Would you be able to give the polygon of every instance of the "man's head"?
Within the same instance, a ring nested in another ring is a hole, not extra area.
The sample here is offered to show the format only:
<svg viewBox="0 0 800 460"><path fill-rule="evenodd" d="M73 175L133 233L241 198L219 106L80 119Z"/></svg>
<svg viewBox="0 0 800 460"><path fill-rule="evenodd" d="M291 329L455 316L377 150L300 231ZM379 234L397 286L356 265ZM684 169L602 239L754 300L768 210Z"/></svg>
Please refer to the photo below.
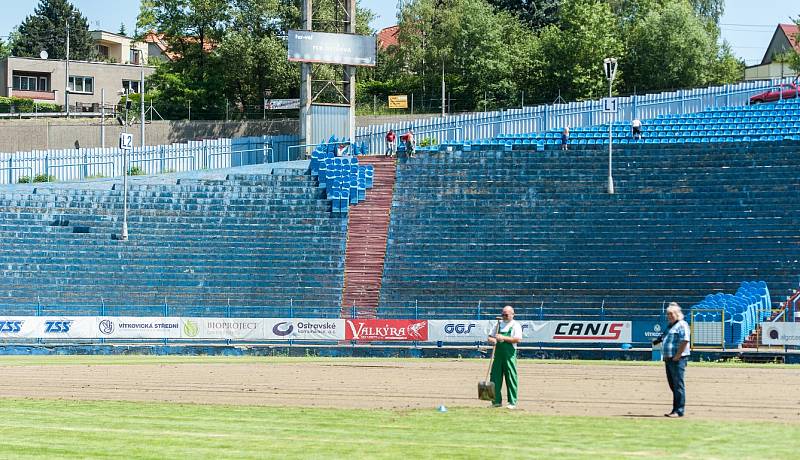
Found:
<svg viewBox="0 0 800 460"><path fill-rule="evenodd" d="M504 321L509 321L513 319L514 317L514 310L512 306L508 305L503 308L502 313L502 317Z"/></svg>
<svg viewBox="0 0 800 460"><path fill-rule="evenodd" d="M678 303L672 301L666 309L667 318L670 323L674 323L675 322L683 319L684 317L682 310Z"/></svg>

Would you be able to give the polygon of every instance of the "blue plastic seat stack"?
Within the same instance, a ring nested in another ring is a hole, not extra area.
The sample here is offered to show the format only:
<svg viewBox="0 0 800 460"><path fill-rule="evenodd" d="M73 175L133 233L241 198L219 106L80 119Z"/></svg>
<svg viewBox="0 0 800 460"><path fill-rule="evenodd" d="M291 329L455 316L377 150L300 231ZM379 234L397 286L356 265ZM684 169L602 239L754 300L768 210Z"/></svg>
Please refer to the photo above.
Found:
<svg viewBox="0 0 800 460"><path fill-rule="evenodd" d="M766 320L771 315L771 301L769 291L764 281L746 281L741 283L735 295L722 293L708 294L703 301L691 307L691 317L696 321L702 323L720 323L724 311L724 321L725 345L731 347L737 347L741 345L750 333L762 321Z"/></svg>
<svg viewBox="0 0 800 460"><path fill-rule="evenodd" d="M319 188L323 189L326 196L331 202L331 209L334 214L348 214L350 205L354 205L366 199L366 190L373 186L374 170L372 165L360 165L356 156L350 156L336 157L336 145L341 144L350 144L347 139L338 140L334 135L326 143L322 143L314 149L311 156L310 169L312 177L317 177ZM363 151L366 147L363 143L360 148L356 144L352 144L353 149Z"/></svg>

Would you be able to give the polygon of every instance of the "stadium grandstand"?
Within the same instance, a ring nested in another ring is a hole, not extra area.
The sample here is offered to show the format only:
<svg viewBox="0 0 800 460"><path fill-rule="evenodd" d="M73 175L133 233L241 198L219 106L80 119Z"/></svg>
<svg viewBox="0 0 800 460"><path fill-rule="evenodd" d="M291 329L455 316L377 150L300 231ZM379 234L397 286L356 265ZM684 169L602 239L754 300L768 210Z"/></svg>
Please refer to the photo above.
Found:
<svg viewBox="0 0 800 460"><path fill-rule="evenodd" d="M699 322L726 321L728 346L738 346L776 307L781 295L796 286L800 253L800 198L796 171L800 165L800 102L786 101L768 105L719 107L697 112L643 119L643 139L633 140L629 121L611 124L616 193L606 192L609 124L573 128L568 151L560 148L560 126L541 132L509 134L420 148L421 156L397 159L365 154L366 145L332 138L315 149L306 160L131 178L128 196L128 241L119 241L124 201L120 178L61 183L3 185L0 190L2 279L0 304L5 315L49 315L432 319L461 318L490 319L505 303L514 305L520 317L530 320L570 319L659 321L670 300L696 308L694 319ZM339 155L342 144L359 155Z"/></svg>

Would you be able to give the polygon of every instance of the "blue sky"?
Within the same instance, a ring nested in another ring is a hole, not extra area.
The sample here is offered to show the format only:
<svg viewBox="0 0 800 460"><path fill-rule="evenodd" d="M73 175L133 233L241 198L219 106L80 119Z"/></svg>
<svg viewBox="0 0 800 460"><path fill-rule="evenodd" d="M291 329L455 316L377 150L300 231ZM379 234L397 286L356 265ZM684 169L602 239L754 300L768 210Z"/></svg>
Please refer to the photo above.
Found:
<svg viewBox="0 0 800 460"><path fill-rule="evenodd" d="M796 0L726 0L725 14L721 21L722 37L730 42L736 55L744 59L748 65L759 64L777 24L789 22L793 18L800 16L800 1ZM140 3L138 0L72 0L72 2L89 20L91 29L102 29L114 32L118 31L120 23L125 23L129 31L133 30ZM11 29L21 23L27 15L31 15L39 0L24 0L20 1L2 0L2 15L0 15L0 36L5 38ZM372 25L376 30L396 23L397 0L361 0L361 5L374 11L377 17Z"/></svg>

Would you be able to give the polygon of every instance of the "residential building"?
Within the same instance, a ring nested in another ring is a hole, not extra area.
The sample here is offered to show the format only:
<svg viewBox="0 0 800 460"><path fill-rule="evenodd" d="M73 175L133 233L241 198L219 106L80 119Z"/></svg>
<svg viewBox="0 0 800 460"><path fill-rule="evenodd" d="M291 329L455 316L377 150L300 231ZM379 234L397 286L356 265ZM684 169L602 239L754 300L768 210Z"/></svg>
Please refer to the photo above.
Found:
<svg viewBox="0 0 800 460"><path fill-rule="evenodd" d="M132 38L122 35L100 30L96 30L89 32L97 47L98 54L102 61L113 63L133 64L140 65L140 59L144 59L145 64L147 61L149 48L146 43L139 42L135 42Z"/></svg>
<svg viewBox="0 0 800 460"><path fill-rule="evenodd" d="M70 111L95 111L102 102L102 94L105 89L105 103L117 103L121 92L137 93L141 91L140 84L142 69L146 77L153 74L155 70L152 66L141 65L148 60L148 44L138 43L128 37L104 31L97 30L90 32L96 44L101 61L94 62L69 60L69 79L66 78L66 62L62 60L45 59L25 57L8 57L0 62L0 96L11 96L64 105L65 99L65 87L69 92Z"/></svg>
<svg viewBox="0 0 800 460"><path fill-rule="evenodd" d="M797 72L784 62L777 61L776 58L782 54L788 52L793 52L800 53L800 42L798 39L799 27L795 24L779 24L776 29L760 64L754 66L750 66L745 69L745 80L760 80L796 76Z"/></svg>
<svg viewBox="0 0 800 460"><path fill-rule="evenodd" d="M146 77L153 74L155 69L149 66L81 61L69 61L69 79L67 84L64 60L43 59L22 57L8 57L0 62L0 96L11 96L35 100L37 102L47 102L63 105L65 88L68 83L69 93L70 111L91 111L101 103L103 90L105 90L105 103L117 102L123 89L135 93L139 91L141 73L143 69Z"/></svg>

